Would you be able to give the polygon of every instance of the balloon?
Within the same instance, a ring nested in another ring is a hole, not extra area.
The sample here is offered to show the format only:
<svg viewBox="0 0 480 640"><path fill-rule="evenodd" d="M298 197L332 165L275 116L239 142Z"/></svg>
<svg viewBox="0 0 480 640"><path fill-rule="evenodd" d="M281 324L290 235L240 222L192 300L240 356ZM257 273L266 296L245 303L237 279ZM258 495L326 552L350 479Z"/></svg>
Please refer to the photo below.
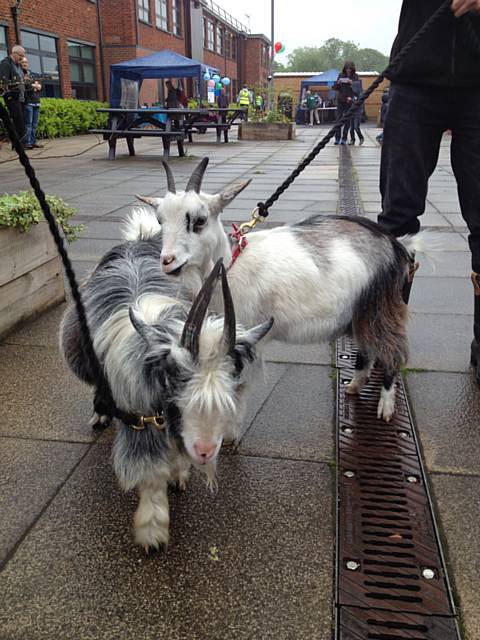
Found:
<svg viewBox="0 0 480 640"><path fill-rule="evenodd" d="M226 86L228 86L230 83L231 82L229 78L228 77L224 77L221 81L222 84Z"/></svg>
<svg viewBox="0 0 480 640"><path fill-rule="evenodd" d="M281 49L283 48L283 44L280 42L276 42L274 46L274 49L276 53L280 53Z"/></svg>
<svg viewBox="0 0 480 640"><path fill-rule="evenodd" d="M223 86L221 82L217 82L215 86L215 87L217 90L221 90L222 86Z"/></svg>
<svg viewBox="0 0 480 640"><path fill-rule="evenodd" d="M215 81L213 79L209 79L211 80L208 80L207 85L210 87L215 87Z"/></svg>
<svg viewBox="0 0 480 640"><path fill-rule="evenodd" d="M209 73L207 71L202 78L206 81L210 80L211 77Z"/></svg>
<svg viewBox="0 0 480 640"><path fill-rule="evenodd" d="M214 74L212 77L212 78L215 82L219 82L220 80L220 76L218 74Z"/></svg>

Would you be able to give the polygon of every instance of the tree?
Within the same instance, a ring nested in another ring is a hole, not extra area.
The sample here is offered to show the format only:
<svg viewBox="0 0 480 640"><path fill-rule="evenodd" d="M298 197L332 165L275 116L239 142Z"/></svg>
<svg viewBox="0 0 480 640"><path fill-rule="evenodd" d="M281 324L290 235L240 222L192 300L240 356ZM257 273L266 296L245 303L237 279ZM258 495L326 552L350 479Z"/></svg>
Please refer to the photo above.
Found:
<svg viewBox="0 0 480 640"><path fill-rule="evenodd" d="M285 71L296 71L300 72L323 71L333 68L342 69L345 61L353 61L358 71L381 71L388 65L388 57L374 49L368 48L362 49L352 41L343 41L337 38L330 38L320 47L303 47L294 49L287 57L288 61Z"/></svg>
<svg viewBox="0 0 480 640"><path fill-rule="evenodd" d="M287 67L281 63L276 60L274 60L273 63L273 69L274 73L277 72L283 72L287 71Z"/></svg>
<svg viewBox="0 0 480 640"><path fill-rule="evenodd" d="M322 48L306 47L294 49L292 53L287 56L288 60L287 71L322 71L328 68L325 53Z"/></svg>

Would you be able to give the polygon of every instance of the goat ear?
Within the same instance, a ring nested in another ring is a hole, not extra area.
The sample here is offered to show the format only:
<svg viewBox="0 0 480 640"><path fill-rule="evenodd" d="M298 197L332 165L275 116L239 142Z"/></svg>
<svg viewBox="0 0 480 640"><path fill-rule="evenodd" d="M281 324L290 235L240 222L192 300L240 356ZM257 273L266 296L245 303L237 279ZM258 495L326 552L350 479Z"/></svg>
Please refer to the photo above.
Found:
<svg viewBox="0 0 480 640"><path fill-rule="evenodd" d="M241 342L251 347L255 346L270 330L272 327L275 319L271 316L268 320L257 326L245 332L242 338Z"/></svg>
<svg viewBox="0 0 480 640"><path fill-rule="evenodd" d="M156 209L163 203L163 198L155 198L147 196L144 196L137 194L134 196L139 200L151 206Z"/></svg>
<svg viewBox="0 0 480 640"><path fill-rule="evenodd" d="M244 190L250 183L251 179L239 183L230 185L220 193L213 197L213 207L211 207L211 213L218 214Z"/></svg>

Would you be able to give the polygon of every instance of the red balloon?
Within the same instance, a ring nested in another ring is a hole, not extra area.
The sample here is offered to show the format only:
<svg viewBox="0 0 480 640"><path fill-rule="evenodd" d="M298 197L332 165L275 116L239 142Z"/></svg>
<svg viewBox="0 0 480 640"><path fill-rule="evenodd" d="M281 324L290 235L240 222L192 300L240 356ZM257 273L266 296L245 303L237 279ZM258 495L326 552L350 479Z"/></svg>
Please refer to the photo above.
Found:
<svg viewBox="0 0 480 640"><path fill-rule="evenodd" d="M283 46L281 42L279 41L280 42L276 42L274 46L275 52L277 53L281 50Z"/></svg>

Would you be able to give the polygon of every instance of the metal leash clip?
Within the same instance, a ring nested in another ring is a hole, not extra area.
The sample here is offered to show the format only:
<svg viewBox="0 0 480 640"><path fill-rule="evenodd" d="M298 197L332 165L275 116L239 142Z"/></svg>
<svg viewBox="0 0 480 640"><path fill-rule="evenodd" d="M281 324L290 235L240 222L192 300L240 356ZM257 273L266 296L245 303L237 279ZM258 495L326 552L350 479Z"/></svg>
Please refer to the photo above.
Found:
<svg viewBox="0 0 480 640"><path fill-rule="evenodd" d="M241 235L245 235L254 229L258 223L263 223L266 218L259 213L260 209L257 205L251 213L251 218L250 220L239 225L239 230Z"/></svg>

